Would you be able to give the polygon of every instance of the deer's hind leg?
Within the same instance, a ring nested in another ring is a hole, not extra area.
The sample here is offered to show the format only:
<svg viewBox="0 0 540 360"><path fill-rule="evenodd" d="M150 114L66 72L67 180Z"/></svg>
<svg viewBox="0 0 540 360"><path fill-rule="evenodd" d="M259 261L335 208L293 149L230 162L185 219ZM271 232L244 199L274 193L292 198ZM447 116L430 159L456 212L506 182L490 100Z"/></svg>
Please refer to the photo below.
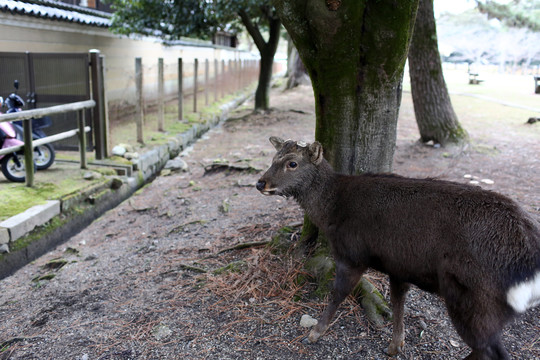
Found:
<svg viewBox="0 0 540 360"><path fill-rule="evenodd" d="M331 301L326 308L317 324L311 331L308 337L309 342L313 343L317 341L320 337L327 329L339 306L347 296L348 296L359 281L366 268L367 267L352 267L340 261L336 261L336 274L334 282L334 287Z"/></svg>
<svg viewBox="0 0 540 360"><path fill-rule="evenodd" d="M393 308L393 328L392 339L387 350L387 354L391 356L397 355L402 349L404 345L404 341L405 337L403 315L404 317L404 305L407 293L409 289L409 284L399 281L394 278L390 277L390 289L391 301Z"/></svg>
<svg viewBox="0 0 540 360"><path fill-rule="evenodd" d="M504 326L512 318L513 313L509 307L504 301L497 298L496 291L467 286L455 276L446 274L444 296L449 315L458 333L466 344L472 348L472 353L465 359L472 360L506 360L510 359L509 355L501 342L500 335Z"/></svg>

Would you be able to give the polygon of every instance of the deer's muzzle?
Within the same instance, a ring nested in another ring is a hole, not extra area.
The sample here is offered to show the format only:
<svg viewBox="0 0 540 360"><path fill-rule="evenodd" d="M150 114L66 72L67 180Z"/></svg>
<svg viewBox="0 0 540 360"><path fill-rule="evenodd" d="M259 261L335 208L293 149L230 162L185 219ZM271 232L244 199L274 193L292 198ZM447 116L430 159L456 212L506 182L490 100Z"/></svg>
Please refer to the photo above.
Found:
<svg viewBox="0 0 540 360"><path fill-rule="evenodd" d="M275 194L276 189L269 189L268 190L266 181L262 180L260 180L256 183L256 187L262 194L267 195L271 195Z"/></svg>

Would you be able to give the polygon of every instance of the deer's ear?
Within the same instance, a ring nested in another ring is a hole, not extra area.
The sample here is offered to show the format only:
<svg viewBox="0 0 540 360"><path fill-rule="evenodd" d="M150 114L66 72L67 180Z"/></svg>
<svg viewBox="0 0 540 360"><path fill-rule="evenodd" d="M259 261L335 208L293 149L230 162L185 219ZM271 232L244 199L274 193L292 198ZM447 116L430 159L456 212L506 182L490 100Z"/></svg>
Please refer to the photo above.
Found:
<svg viewBox="0 0 540 360"><path fill-rule="evenodd" d="M323 159L323 148L321 144L316 141L311 144L310 144L308 149L310 157L311 162L316 165L320 164Z"/></svg>
<svg viewBox="0 0 540 360"><path fill-rule="evenodd" d="M279 137L273 136L269 138L269 140L278 152L282 148L285 141Z"/></svg>

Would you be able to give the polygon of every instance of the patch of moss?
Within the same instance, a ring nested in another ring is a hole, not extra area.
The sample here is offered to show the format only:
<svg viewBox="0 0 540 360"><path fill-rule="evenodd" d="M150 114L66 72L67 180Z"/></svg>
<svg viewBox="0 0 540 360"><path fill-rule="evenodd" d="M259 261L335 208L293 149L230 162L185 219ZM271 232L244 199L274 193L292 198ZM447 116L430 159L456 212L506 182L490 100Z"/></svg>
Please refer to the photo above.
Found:
<svg viewBox="0 0 540 360"><path fill-rule="evenodd" d="M34 277L32 280L32 282L37 282L45 280L51 280L55 278L56 274L52 273L50 273L43 275Z"/></svg>
<svg viewBox="0 0 540 360"><path fill-rule="evenodd" d="M245 270L247 266L246 262L242 260L238 260L240 261L235 261L228 264L224 266L214 270L212 273L215 275L220 275L231 272L235 272L237 273L241 272Z"/></svg>
<svg viewBox="0 0 540 360"><path fill-rule="evenodd" d="M274 254L283 254L287 253L291 246L291 237L295 230L291 227L286 226L281 228L276 235L272 237L271 241L266 245L271 251Z"/></svg>
<svg viewBox="0 0 540 360"><path fill-rule="evenodd" d="M58 174L51 170L50 172L46 171L38 173L39 181L36 181L33 187L28 187L23 184L16 183L0 187L0 197L2 200L2 206L0 206L0 221L21 213L34 206L44 204L48 200L55 200L60 199L67 194L76 192L102 180L99 179L90 181L82 180L80 169L70 170L72 174L69 173L65 176L58 178Z"/></svg>
<svg viewBox="0 0 540 360"><path fill-rule="evenodd" d="M321 299L325 298L330 292L332 288L332 281L334 276L335 270L335 264L331 258L325 253L320 253L312 257L305 262L305 268L308 273L316 280L317 287L313 293L313 295Z"/></svg>
<svg viewBox="0 0 540 360"><path fill-rule="evenodd" d="M358 298L363 308L365 309L367 317L377 326L383 326L385 321L392 319L392 312L381 293L375 288L376 287L363 276L360 281L351 294L357 298Z"/></svg>
<svg viewBox="0 0 540 360"><path fill-rule="evenodd" d="M473 146L473 150L478 153L486 155L496 155L501 152L500 151L497 147L483 144L477 144Z"/></svg>
<svg viewBox="0 0 540 360"><path fill-rule="evenodd" d="M68 217L60 217L58 216L53 218L47 223L37 228L29 234L16 240L10 247L11 252L15 252L21 250L25 248L34 242L49 234L56 229L61 226L67 223L69 219Z"/></svg>
<svg viewBox="0 0 540 360"><path fill-rule="evenodd" d="M61 258L55 258L48 261L44 266L43 264L43 268L48 269L59 269L68 264L68 260Z"/></svg>

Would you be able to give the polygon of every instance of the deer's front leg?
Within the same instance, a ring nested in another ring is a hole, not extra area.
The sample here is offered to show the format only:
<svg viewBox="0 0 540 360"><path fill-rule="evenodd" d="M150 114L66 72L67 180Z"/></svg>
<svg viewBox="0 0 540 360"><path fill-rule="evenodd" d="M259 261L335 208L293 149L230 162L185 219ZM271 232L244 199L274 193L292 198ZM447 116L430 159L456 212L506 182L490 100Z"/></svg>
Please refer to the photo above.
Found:
<svg viewBox="0 0 540 360"><path fill-rule="evenodd" d="M404 345L404 339L405 339L403 318L404 312L404 305L406 294L409 289L409 284L401 282L390 277L390 282L391 300L393 307L393 332L392 339L387 350L387 354L391 356L397 355L402 349Z"/></svg>
<svg viewBox="0 0 540 360"><path fill-rule="evenodd" d="M334 282L333 296L329 304L324 311L320 320L317 324L311 331L308 337L309 342L313 343L317 341L320 337L327 329L339 306L345 298L349 295L360 279L361 276L365 270L365 268L353 268L341 262L336 261L336 274Z"/></svg>

